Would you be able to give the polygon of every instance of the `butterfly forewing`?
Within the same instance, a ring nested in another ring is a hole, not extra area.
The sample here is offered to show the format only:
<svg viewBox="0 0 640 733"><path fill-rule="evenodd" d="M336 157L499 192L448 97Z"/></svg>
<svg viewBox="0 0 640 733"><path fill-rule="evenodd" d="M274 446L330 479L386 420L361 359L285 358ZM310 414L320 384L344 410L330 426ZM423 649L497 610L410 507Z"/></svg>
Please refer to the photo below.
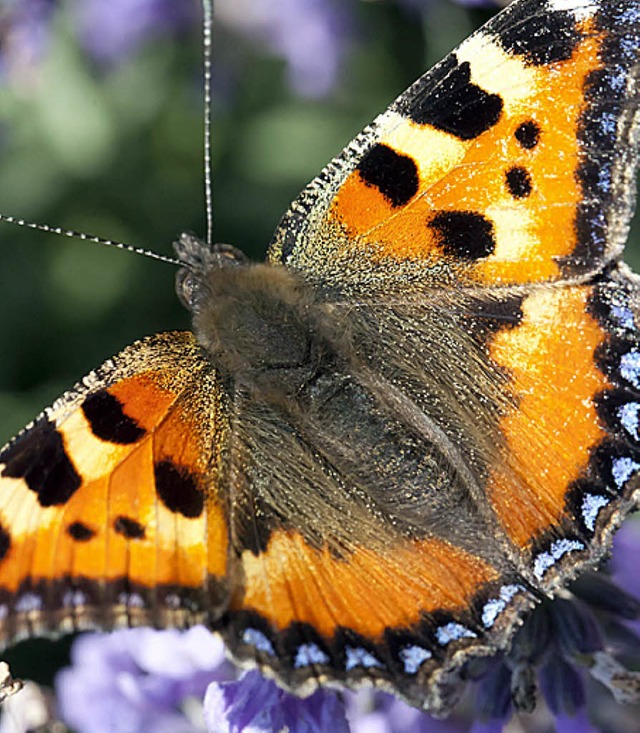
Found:
<svg viewBox="0 0 640 733"><path fill-rule="evenodd" d="M227 545L226 514L219 492L219 468L226 423L223 400L214 371L202 357L191 334L175 332L156 336L133 344L82 381L14 439L0 454L0 523L2 530L1 587L3 615L2 638L6 641L37 632L147 624L181 626L214 617L226 597Z"/></svg>
<svg viewBox="0 0 640 733"><path fill-rule="evenodd" d="M635 2L524 0L513 3L407 90L308 186L284 217L272 243L270 256L313 277L371 289L394 280L419 279L433 286L472 285L487 287L563 280L594 273L621 255L632 211L636 157L638 11Z"/></svg>

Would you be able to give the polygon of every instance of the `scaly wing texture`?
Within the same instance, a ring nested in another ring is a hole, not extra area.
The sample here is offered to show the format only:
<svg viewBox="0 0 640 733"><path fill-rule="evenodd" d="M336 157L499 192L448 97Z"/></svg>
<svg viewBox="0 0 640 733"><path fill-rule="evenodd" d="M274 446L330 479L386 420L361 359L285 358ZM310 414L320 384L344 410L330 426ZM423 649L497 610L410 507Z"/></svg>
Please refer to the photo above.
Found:
<svg viewBox="0 0 640 733"><path fill-rule="evenodd" d="M216 377L189 333L161 334L133 344L82 381L31 424L0 452L0 638L3 642L45 631L58 632L93 627L148 624L181 626L214 614L226 597L227 537L224 506L218 491L219 460L226 422Z"/></svg>
<svg viewBox="0 0 640 733"><path fill-rule="evenodd" d="M222 633L236 659L255 660L284 684L304 693L319 682L374 683L399 693L415 705L443 711L451 702L448 684L466 659L504 648L535 592L552 592L606 552L612 531L637 498L640 463L640 355L637 282L619 262L631 214L635 170L640 0L518 0L410 88L312 182L283 218L270 249L270 262L293 268L318 287L318 299L335 328L334 343L351 341L345 363L311 381L279 409L235 384L224 388L190 334L168 334L134 344L54 405L0 453L0 635L6 640L35 632L141 623L181 625L202 619Z"/></svg>
<svg viewBox="0 0 640 733"><path fill-rule="evenodd" d="M387 286L388 280L424 280L432 285L479 284L487 286L560 280L593 274L622 253L634 200L637 146L639 14L638 3L595 0L517 0L408 89L343 151L303 192L283 218L272 243L270 259L301 270L311 278L369 290Z"/></svg>
<svg viewBox="0 0 640 733"><path fill-rule="evenodd" d="M450 682L465 659L492 653L508 644L518 618L532 603L531 591L549 594L606 555L613 530L638 501L640 389L639 291L624 268L588 284L441 293L427 292L343 306L363 362L350 365L350 375L334 375L323 394L315 383L313 400L300 392L300 407L285 417L254 401L237 401L228 458L237 468L231 514L232 546L245 582L235 588L220 627L233 654L240 659L256 659L293 690L308 690L319 680L336 680L356 687L365 680L403 695L412 704L443 711L452 703Z"/></svg>
<svg viewBox="0 0 640 733"><path fill-rule="evenodd" d="M336 482L336 517L303 501L275 502L267 481L253 480L253 509L239 516L247 587L232 597L229 644L238 656L253 655L295 688L316 676L356 684L366 678L403 694L414 704L442 710L447 707L446 680L467 656L504 646L533 588L548 594L605 555L615 526L638 501L640 395L637 284L620 260L636 191L640 3L591 0L518 0L407 90L306 188L283 218L270 248L270 262L288 265L325 290L334 313L341 308L359 360L350 364L355 380L420 435L433 472L412 457L412 440L396 442L401 457L380 453L359 427L374 422L352 412L365 398L347 400L352 420L340 420L338 409L325 425L309 412L291 417L288 436ZM364 518L353 519L339 495L344 478L363 491ZM423 502L407 479L411 470L425 479ZM442 495L458 503L458 513L433 508ZM343 516L338 545L323 529ZM322 443L329 423L338 430L331 445ZM368 459L380 482L360 471ZM327 400L328 405L347 389L342 383ZM349 463L350 450L361 458Z"/></svg>

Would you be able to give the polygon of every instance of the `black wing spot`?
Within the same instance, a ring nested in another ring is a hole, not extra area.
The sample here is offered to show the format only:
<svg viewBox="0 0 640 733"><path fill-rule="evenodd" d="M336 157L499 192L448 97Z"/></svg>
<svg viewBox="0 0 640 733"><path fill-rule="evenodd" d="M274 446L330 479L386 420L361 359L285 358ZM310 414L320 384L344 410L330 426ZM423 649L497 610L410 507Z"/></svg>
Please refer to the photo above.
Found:
<svg viewBox="0 0 640 733"><path fill-rule="evenodd" d="M2 472L7 477L23 479L29 488L38 495L39 504L44 507L65 504L81 485L81 479L65 450L62 437L53 424L43 417L28 430L13 441L0 457L0 461L6 464Z"/></svg>
<svg viewBox="0 0 640 733"><path fill-rule="evenodd" d="M531 177L527 170L522 167L514 166L506 172L505 177L507 186L511 195L515 198L520 199L528 197L532 191L532 184Z"/></svg>
<svg viewBox="0 0 640 733"><path fill-rule="evenodd" d="M395 208L406 204L415 196L419 189L419 176L415 162L411 157L401 154L384 144L375 144L365 155L358 166L359 175L365 184L377 188L381 193Z"/></svg>
<svg viewBox="0 0 640 733"><path fill-rule="evenodd" d="M73 539L80 542L86 542L92 539L96 535L96 531L84 523L79 521L77 521L68 525L66 529L67 534Z"/></svg>
<svg viewBox="0 0 640 733"><path fill-rule="evenodd" d="M135 520L121 515L115 519L113 526L116 533L120 534L128 539L143 539L145 536L145 530L144 526Z"/></svg>
<svg viewBox="0 0 640 733"><path fill-rule="evenodd" d="M82 409L94 435L103 440L111 443L124 445L136 443L147 433L135 420L124 413L122 404L118 399L107 391L103 389L87 396L82 404Z"/></svg>
<svg viewBox="0 0 640 733"><path fill-rule="evenodd" d="M470 316L467 322L467 330L477 338L480 342L485 343L491 340L493 336L501 331L515 328L520 325L524 317L522 306L526 296L517 295L495 298L487 295L486 297L475 301L469 311Z"/></svg>
<svg viewBox="0 0 640 733"><path fill-rule="evenodd" d="M489 93L471 81L471 68L469 62L459 63L453 54L431 74L424 78L425 84L430 85L423 90L412 88L411 98L399 101L399 109L417 124L423 125L427 124L453 135L462 140L474 139L495 125L502 115L503 101L499 95Z"/></svg>
<svg viewBox="0 0 640 733"><path fill-rule="evenodd" d="M8 530L7 530L0 524L0 561L4 559L7 555L10 549L11 545L11 536Z"/></svg>
<svg viewBox="0 0 640 733"><path fill-rule="evenodd" d="M519 125L514 134L516 139L521 146L522 147L529 150L535 148L539 142L541 131L539 124L532 120L528 120Z"/></svg>
<svg viewBox="0 0 640 733"><path fill-rule="evenodd" d="M282 518L278 517L272 508L264 501L260 495L255 495L250 502L243 503L234 514L234 522L238 544L244 550L248 550L256 557L267 551L272 534L277 530L286 530L290 529Z"/></svg>
<svg viewBox="0 0 640 733"><path fill-rule="evenodd" d="M527 13L526 17L518 17L517 10L502 16L497 16L491 27L491 35L504 49L507 53L522 56L527 64L535 66L548 65L570 59L576 47L583 38L583 34L578 30L573 12L567 11L559 11L545 12L543 8L538 14L530 15L530 5L525 4L523 12Z"/></svg>
<svg viewBox="0 0 640 733"><path fill-rule="evenodd" d="M204 507L204 494L199 490L196 480L186 468L177 465L170 461L166 460L155 464L154 469L156 491L158 496L167 509L175 513L179 513L188 518L197 518L202 514Z"/></svg>
<svg viewBox="0 0 640 733"><path fill-rule="evenodd" d="M493 253L496 245L493 226L492 222L479 213L470 211L452 211L438 213L430 220L429 225L435 231L437 240L446 255L467 260L474 260L486 257Z"/></svg>

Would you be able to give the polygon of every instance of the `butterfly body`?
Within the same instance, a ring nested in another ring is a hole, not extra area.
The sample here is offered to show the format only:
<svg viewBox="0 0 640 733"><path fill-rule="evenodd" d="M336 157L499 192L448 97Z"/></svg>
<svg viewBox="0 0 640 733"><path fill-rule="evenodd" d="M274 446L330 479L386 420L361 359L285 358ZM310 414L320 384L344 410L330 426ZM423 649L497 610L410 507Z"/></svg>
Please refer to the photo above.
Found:
<svg viewBox="0 0 640 733"><path fill-rule="evenodd" d="M191 312L194 332L161 334L136 343L78 384L0 452L0 632L4 641L38 632L128 624L185 625L202 621L223 636L235 660L257 663L292 690L305 695L318 684L379 685L422 707L442 712L452 704L451 683L467 659L505 650L527 609L606 556L614 529L638 501L640 463L640 285L620 259L633 204L637 143L640 3L592 0L518 0L404 93L308 186L281 221L264 264L252 264L230 245L209 246L186 234L178 241L178 296Z"/></svg>
<svg viewBox="0 0 640 733"><path fill-rule="evenodd" d="M321 309L315 291L284 268L259 264L247 263L231 269L216 268L206 273L197 286L192 301L194 331L214 364L240 388L246 389L251 396L260 395L265 401L277 403L289 401L319 371L328 368L322 363L329 348L318 329L318 323L322 321Z"/></svg>

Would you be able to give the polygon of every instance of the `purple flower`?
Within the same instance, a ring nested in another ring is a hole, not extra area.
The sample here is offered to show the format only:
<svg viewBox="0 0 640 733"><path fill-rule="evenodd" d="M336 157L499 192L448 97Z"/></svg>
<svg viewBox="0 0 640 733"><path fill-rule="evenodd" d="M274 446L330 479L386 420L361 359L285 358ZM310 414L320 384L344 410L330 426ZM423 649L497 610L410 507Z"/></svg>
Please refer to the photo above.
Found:
<svg viewBox="0 0 640 733"><path fill-rule="evenodd" d="M353 25L349 8L337 0L217 0L215 11L215 24L225 25L236 33L260 42L272 52L285 59L289 84L297 94L309 97L320 97L330 91L336 83L349 36ZM151 38L174 35L194 26L200 17L197 3L172 0L84 0L73 5L71 11L72 23L88 55L103 65L112 65L126 61L139 46ZM11 69L34 63L45 53L54 13L66 11L51 0L8 0L8 7L2 9L3 47L0 64Z"/></svg>
<svg viewBox="0 0 640 733"><path fill-rule="evenodd" d="M61 717L69 725L82 733L191 733L204 730L199 704L210 682L218 676L227 676L231 673L225 662L222 642L203 627L195 627L184 633L173 630L161 632L145 628L126 630L107 634L89 634L79 637L72 648L72 666L59 673L56 682Z"/></svg>
<svg viewBox="0 0 640 733"><path fill-rule="evenodd" d="M449 721L437 720L391 695L366 689L355 692L346 690L341 693L321 689L306 698L298 698L282 690L273 682L264 678L258 671L251 671L236 681L211 683L205 698L205 717L208 733L238 733L249 730L253 733L286 730L296 733L385 733L462 733L467 730L468 723L462 724L453 716Z"/></svg>
<svg viewBox="0 0 640 733"><path fill-rule="evenodd" d="M293 733L323 733L328 730L334 733L349 733L349 727L345 715L344 704L334 692L319 689L306 699L297 698L278 688L276 684L266 679L257 671L247 672L238 682L215 682L210 685L205 696L205 719L209 733L238 733L245 730L254 733L287 730Z"/></svg>
<svg viewBox="0 0 640 733"><path fill-rule="evenodd" d="M367 689L358 692L319 690L304 700L285 692L255 670L241 676L225 661L221 641L201 626L185 632L140 629L82 636L73 644L72 667L58 674L57 688L62 719L80 733L195 733L203 730L227 733L289 729L292 733L312 733L323 731L362 733L499 733L515 709L528 710L533 706L536 686L539 690L537 712L553 716L557 733L635 733L638 719L632 708L617 704L640 694L640 675L627 671L620 658L636 665L640 659L640 640L636 634L640 602L630 594L640 590L635 568L640 551L640 525L629 521L619 532L614 545L613 578L603 572L587 572L558 597L544 602L526 619L507 654L468 663L462 676L471 682L462 701L448 721L438 721L390 695Z"/></svg>
<svg viewBox="0 0 640 733"><path fill-rule="evenodd" d="M0 38L2 51L0 55L0 73L17 79L20 84L47 53L55 16L67 12L71 15L71 27L75 29L88 54L100 63L111 65L125 61L143 43L151 37L176 33L192 25L198 16L196 4L171 0L87 0L74 4L69 12L55 0L6 0L6 5L0 8Z"/></svg>
<svg viewBox="0 0 640 733"><path fill-rule="evenodd" d="M556 716L556 730L560 733L599 733L599 729L595 728L590 721L585 710L581 708L574 716L560 715Z"/></svg>
<svg viewBox="0 0 640 733"><path fill-rule="evenodd" d="M386 733L464 733L456 721L438 721L390 695L367 689L358 692L318 690L307 698L299 698L283 690L255 670L236 678L236 669L224 661L222 642L202 626L186 632L133 629L104 634L87 634L78 638L72 649L72 666L58 674L56 684L61 720L79 733L214 733L264 732L287 729L292 733Z"/></svg>
<svg viewBox="0 0 640 733"><path fill-rule="evenodd" d="M51 20L55 7L53 0L7 0L0 9L0 76L17 78L18 83L23 82L33 67L47 51L49 39Z"/></svg>
<svg viewBox="0 0 640 733"><path fill-rule="evenodd" d="M152 36L174 33L192 25L196 17L197 6L193 3L170 0L83 0L75 5L75 23L84 46L93 57L99 61L110 63L120 62L130 55L142 43Z"/></svg>
<svg viewBox="0 0 640 733"><path fill-rule="evenodd" d="M530 614L515 637L510 651L492 660L470 663L466 675L476 680L476 709L479 719L491 726L507 722L514 708L528 712L536 698L535 691L539 689L538 699L554 717L558 733L611 731L611 720L618 719L619 725L615 730L626 733L636 730L625 723L629 708L612 704L614 699L622 704L640 700L640 673L629 671L622 662L622 657L635 669L640 662L640 639L634 632L640 630L636 622L640 614L640 589L635 570L640 552L640 534L637 523L630 521L619 532L614 544L613 579L605 572L586 572L553 600L545 600ZM474 726L473 733L486 729Z"/></svg>
<svg viewBox="0 0 640 733"><path fill-rule="evenodd" d="M617 584L627 592L636 598L640 599L640 574L638 570L638 561L640 557L640 521L631 519L622 525L614 538L612 560L612 575Z"/></svg>
<svg viewBox="0 0 640 733"><path fill-rule="evenodd" d="M467 731L468 723L454 712L447 720L438 720L420 710L410 706L391 694L377 692L371 689L364 689L357 692L344 692L351 733L462 733Z"/></svg>
<svg viewBox="0 0 640 733"><path fill-rule="evenodd" d="M352 24L344 5L334 0L220 0L216 5L216 18L221 22L252 38L258 39L286 60L289 80L294 91L302 96L319 97L329 92L337 80L341 61L345 51L345 42Z"/></svg>

